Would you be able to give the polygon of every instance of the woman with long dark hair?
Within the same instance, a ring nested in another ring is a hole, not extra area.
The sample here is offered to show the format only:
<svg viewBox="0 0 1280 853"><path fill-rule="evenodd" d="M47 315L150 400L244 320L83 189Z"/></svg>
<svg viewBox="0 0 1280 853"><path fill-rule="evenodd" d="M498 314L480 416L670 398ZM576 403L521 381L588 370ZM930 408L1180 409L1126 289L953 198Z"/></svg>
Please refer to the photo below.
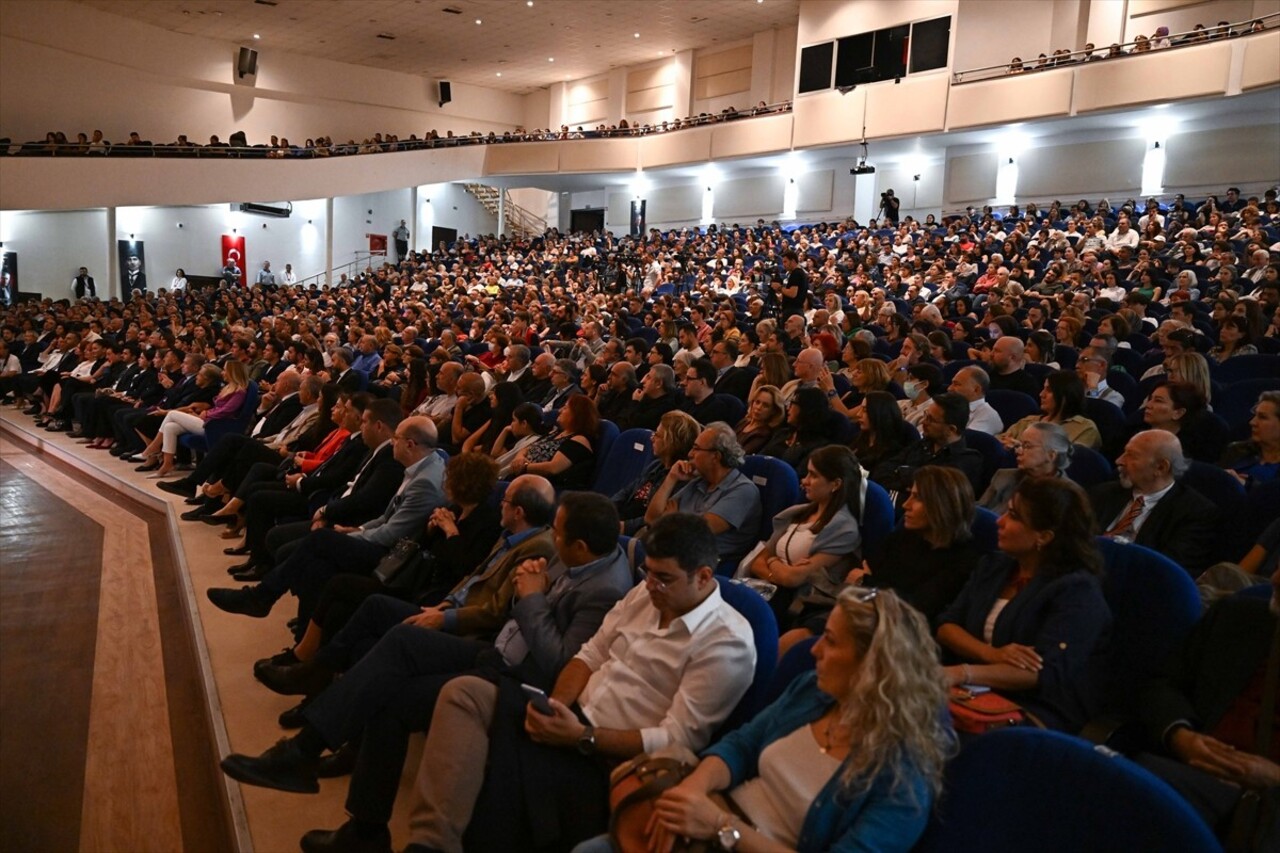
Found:
<svg viewBox="0 0 1280 853"><path fill-rule="evenodd" d="M1047 422L1059 424L1073 443L1097 449L1101 446L1101 436L1094 422L1083 415L1085 395L1083 381L1074 371L1058 371L1046 377L1039 399L1041 413L1022 418L996 437L1007 447L1012 448L1021 437L1023 432L1034 423Z"/></svg>
<svg viewBox="0 0 1280 853"><path fill-rule="evenodd" d="M805 471L809 455L818 448L829 443L828 432L831 410L826 395L817 388L800 388L794 394L790 404L787 408L786 422L760 451L761 455L772 456L788 463L800 473Z"/></svg>

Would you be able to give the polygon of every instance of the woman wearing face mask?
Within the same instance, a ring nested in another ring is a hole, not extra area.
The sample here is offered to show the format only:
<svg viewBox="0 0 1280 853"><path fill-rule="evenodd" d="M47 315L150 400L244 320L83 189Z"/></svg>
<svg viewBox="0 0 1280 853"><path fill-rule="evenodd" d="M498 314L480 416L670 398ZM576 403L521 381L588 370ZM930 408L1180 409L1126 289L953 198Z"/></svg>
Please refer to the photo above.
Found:
<svg viewBox="0 0 1280 853"><path fill-rule="evenodd" d="M912 426L918 428L924 417L934 395L942 393L945 389L941 373L936 367L930 364L919 364L912 367L907 371L908 377L902 387L907 399L898 401L905 421Z"/></svg>

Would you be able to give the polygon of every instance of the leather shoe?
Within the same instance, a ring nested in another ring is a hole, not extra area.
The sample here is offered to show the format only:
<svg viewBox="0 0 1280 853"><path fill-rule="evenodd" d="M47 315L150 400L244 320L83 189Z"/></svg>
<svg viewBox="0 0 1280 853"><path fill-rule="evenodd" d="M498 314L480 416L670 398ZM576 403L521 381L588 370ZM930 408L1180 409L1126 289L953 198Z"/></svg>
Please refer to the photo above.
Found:
<svg viewBox="0 0 1280 853"><path fill-rule="evenodd" d="M217 510L218 506L207 504L185 512L180 515L183 520L192 521L197 521Z"/></svg>
<svg viewBox="0 0 1280 853"><path fill-rule="evenodd" d="M197 507L206 505L214 500L198 493L197 494L184 500L184 503L188 505Z"/></svg>
<svg viewBox="0 0 1280 853"><path fill-rule="evenodd" d="M312 697L306 697L301 702L281 713L278 718L278 723L281 728L288 730L301 729L307 722L303 713L312 700Z"/></svg>
<svg viewBox="0 0 1280 853"><path fill-rule="evenodd" d="M235 580L242 583L256 583L262 580L270 573L271 569L269 566L262 564L253 564L255 565L241 571L233 572L231 576Z"/></svg>
<svg viewBox="0 0 1280 853"><path fill-rule="evenodd" d="M254 667L255 676L260 667L271 666L288 666L296 664L300 662L294 653L293 648L287 648L270 657L261 659L255 662Z"/></svg>
<svg viewBox="0 0 1280 853"><path fill-rule="evenodd" d="M292 665L283 666L270 664L260 667L255 666L255 675L259 681L269 689L281 695L314 695L320 693L332 682L334 675L331 671L319 665L313 659Z"/></svg>
<svg viewBox="0 0 1280 853"><path fill-rule="evenodd" d="M349 741L337 751L321 757L317 765L317 775L321 778L336 778L349 775L353 772L358 754L358 747L355 742Z"/></svg>
<svg viewBox="0 0 1280 853"><path fill-rule="evenodd" d="M244 586L239 589L221 588L212 588L207 591L207 596L214 605L225 612L240 614L256 618L264 618L272 611L275 601L259 591L259 587Z"/></svg>
<svg viewBox="0 0 1280 853"><path fill-rule="evenodd" d="M234 514L216 516L211 512L201 516L199 520L211 526L224 526L234 524L238 517ZM212 511L215 512L222 507L219 506Z"/></svg>
<svg viewBox="0 0 1280 853"><path fill-rule="evenodd" d="M242 545L240 546L224 548L223 553L229 556L248 556L251 552L249 545Z"/></svg>
<svg viewBox="0 0 1280 853"><path fill-rule="evenodd" d="M251 569L255 566L257 561L254 558L242 563L234 565L228 568L228 573L231 574L243 573Z"/></svg>
<svg viewBox="0 0 1280 853"><path fill-rule="evenodd" d="M404 847L402 853L445 853L437 848L433 848L414 842L416 843L411 843Z"/></svg>
<svg viewBox="0 0 1280 853"><path fill-rule="evenodd" d="M258 757L254 757L233 753L222 760L220 766L227 775L243 783L295 793L318 793L319 785L316 770L318 759L304 755L291 737L281 740Z"/></svg>
<svg viewBox="0 0 1280 853"><path fill-rule="evenodd" d="M384 827L376 839L363 839L356 834L354 822L349 821L336 830L311 830L301 838L300 845L303 853L388 853L392 850L389 830Z"/></svg>
<svg viewBox="0 0 1280 853"><path fill-rule="evenodd" d="M157 483L158 488L169 493L186 497L194 496L195 490L195 485L191 483L185 478L172 481L164 481Z"/></svg>

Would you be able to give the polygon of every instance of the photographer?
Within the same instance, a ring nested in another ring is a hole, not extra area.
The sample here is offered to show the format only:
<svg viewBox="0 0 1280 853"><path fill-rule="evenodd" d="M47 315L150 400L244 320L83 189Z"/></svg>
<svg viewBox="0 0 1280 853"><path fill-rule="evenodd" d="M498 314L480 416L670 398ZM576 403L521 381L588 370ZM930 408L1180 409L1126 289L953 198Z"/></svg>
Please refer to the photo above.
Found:
<svg viewBox="0 0 1280 853"><path fill-rule="evenodd" d="M785 274L785 280L774 279L769 285L779 312L778 316L785 318L795 314L803 315L809 306L809 286L808 275L800 265L798 256L794 249L788 249L782 253L782 267Z"/></svg>
<svg viewBox="0 0 1280 853"><path fill-rule="evenodd" d="M899 216L900 200L896 197L892 187L881 194L881 198L880 211L886 223L896 227L899 223Z"/></svg>

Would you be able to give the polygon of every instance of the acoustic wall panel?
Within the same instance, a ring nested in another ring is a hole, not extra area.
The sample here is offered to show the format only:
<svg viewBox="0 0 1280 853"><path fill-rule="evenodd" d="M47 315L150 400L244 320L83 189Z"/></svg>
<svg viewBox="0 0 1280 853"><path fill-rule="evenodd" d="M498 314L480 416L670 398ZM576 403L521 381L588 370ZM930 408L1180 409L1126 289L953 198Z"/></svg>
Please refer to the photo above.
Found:
<svg viewBox="0 0 1280 853"><path fill-rule="evenodd" d="M834 171L830 170L804 173L796 178L797 188L797 212L827 211L832 209L834 185Z"/></svg>
<svg viewBox="0 0 1280 853"><path fill-rule="evenodd" d="M1172 136L1166 142L1166 163L1163 184L1169 188L1214 187L1260 182L1273 182L1280 173L1280 125L1273 123L1248 127L1203 131Z"/></svg>
<svg viewBox="0 0 1280 853"><path fill-rule="evenodd" d="M653 188L647 193L646 221L654 224L667 222L696 221L701 218L702 198L705 192L705 186L699 185Z"/></svg>
<svg viewBox="0 0 1280 853"><path fill-rule="evenodd" d="M970 202L985 201L995 197L998 166L998 155L995 151L954 157L946 161L946 167L944 196L948 207L961 205Z"/></svg>
<svg viewBox="0 0 1280 853"><path fill-rule="evenodd" d="M1023 152L1018 159L1019 175L1016 195L1022 199L1059 196L1088 197L1090 192L1137 192L1141 185L1142 169L1146 146L1145 140L1135 138L1032 148Z"/></svg>
<svg viewBox="0 0 1280 853"><path fill-rule="evenodd" d="M717 220L738 219L749 216L753 218L782 212L785 181L780 175L768 175L725 181L714 187L713 215Z"/></svg>

